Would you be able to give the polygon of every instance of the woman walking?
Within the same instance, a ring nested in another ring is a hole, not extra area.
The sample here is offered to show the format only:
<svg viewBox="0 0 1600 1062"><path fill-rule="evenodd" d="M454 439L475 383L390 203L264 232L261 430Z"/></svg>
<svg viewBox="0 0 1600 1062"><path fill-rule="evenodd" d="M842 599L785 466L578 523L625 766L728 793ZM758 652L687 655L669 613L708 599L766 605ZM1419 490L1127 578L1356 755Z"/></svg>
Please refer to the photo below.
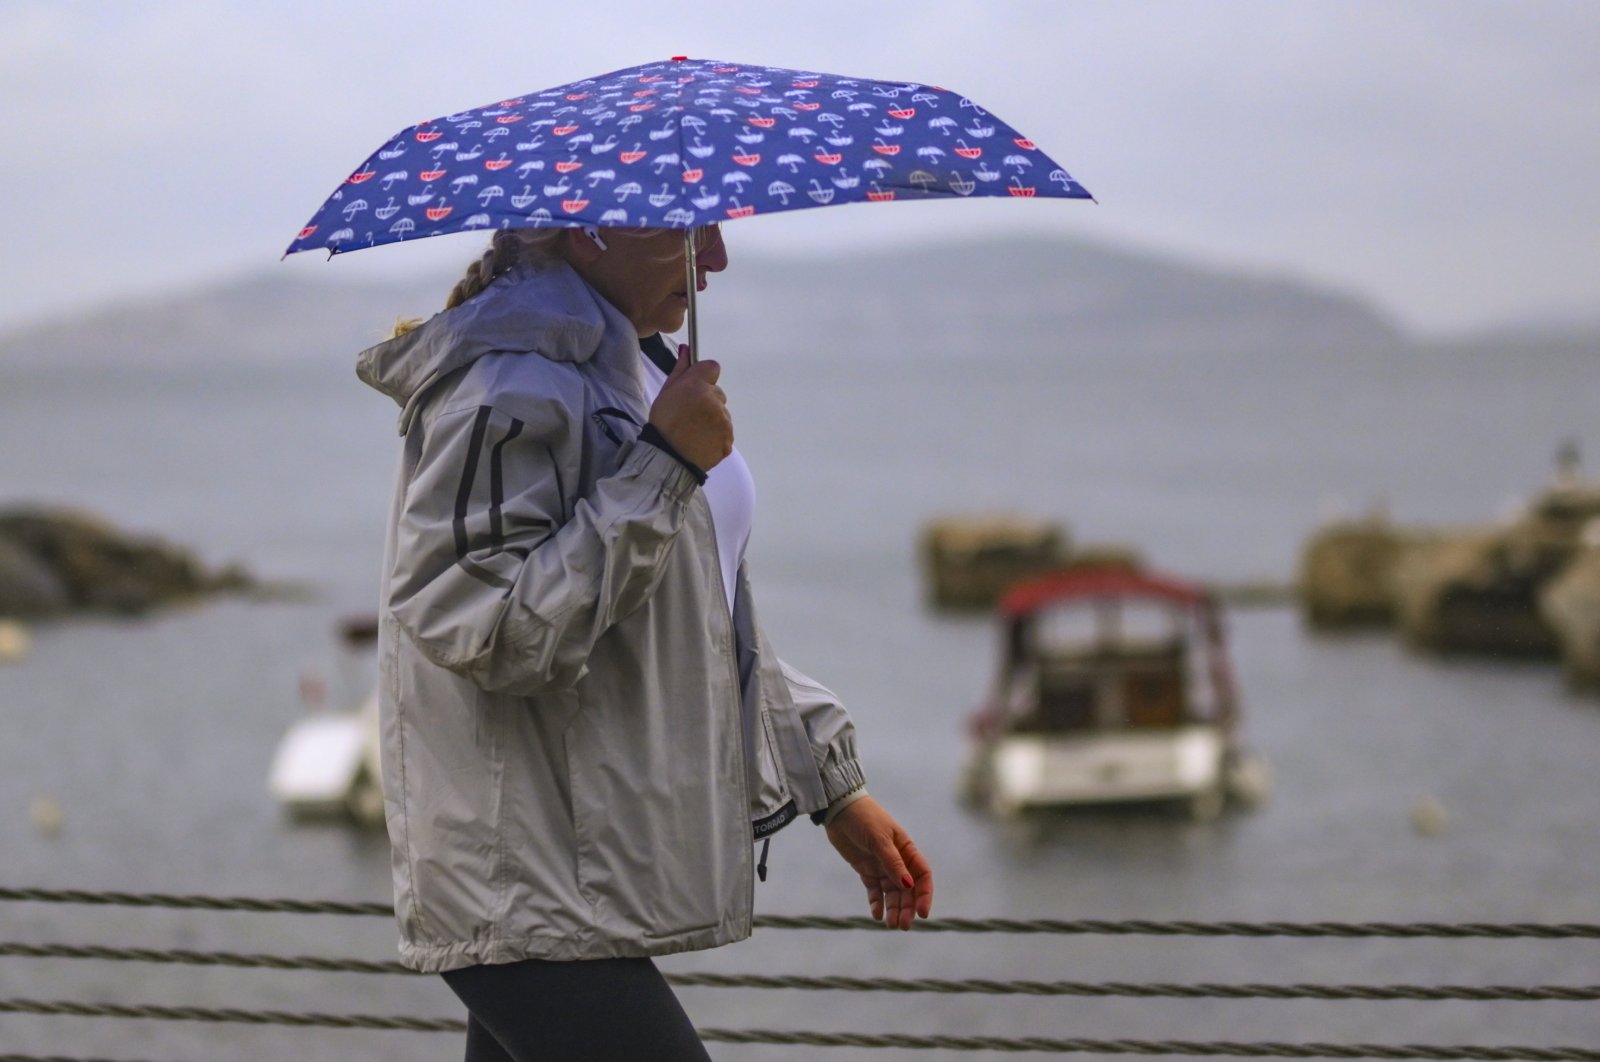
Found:
<svg viewBox="0 0 1600 1062"><path fill-rule="evenodd" d="M872 916L902 930L931 911L932 870L900 825L866 791L852 721L830 692L778 659L762 633L742 559L755 511L751 474L733 446L732 422L715 362L691 363L659 338L682 327L687 301L683 233L672 230L502 230L451 294L445 312L361 354L360 377L400 404L403 453L388 532L380 639L383 768L403 961L442 975L469 1008L468 1061L547 1059L706 1059L704 1048L650 956L726 945L751 934L753 887L770 836L801 814L819 823L865 886ZM728 264L719 229L696 230L697 287Z"/></svg>

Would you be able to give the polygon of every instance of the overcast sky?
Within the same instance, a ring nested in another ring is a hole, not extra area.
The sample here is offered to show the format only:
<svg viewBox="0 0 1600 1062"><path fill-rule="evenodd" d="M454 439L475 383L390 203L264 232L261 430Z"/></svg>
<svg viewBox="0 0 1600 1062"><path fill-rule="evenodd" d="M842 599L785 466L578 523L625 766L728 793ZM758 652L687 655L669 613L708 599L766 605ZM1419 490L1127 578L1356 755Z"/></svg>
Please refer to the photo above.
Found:
<svg viewBox="0 0 1600 1062"><path fill-rule="evenodd" d="M1600 2L1588 0L1110 0L753 3L749 0L413 3L402 0L275 0L271 3L0 1L1 205L7 221L0 327L122 298L270 269L336 279L441 269L477 254L482 236L452 236L325 259L307 254L277 264L287 241L356 164L399 129L425 119L676 53L942 85L970 96L1028 134L1094 192L1101 205L1063 201L904 203L805 211L742 222L729 234L733 252L849 254L850 248L986 230L1069 233L1253 272L1280 273L1372 297L1409 327L1434 334L1541 316L1600 319Z"/></svg>

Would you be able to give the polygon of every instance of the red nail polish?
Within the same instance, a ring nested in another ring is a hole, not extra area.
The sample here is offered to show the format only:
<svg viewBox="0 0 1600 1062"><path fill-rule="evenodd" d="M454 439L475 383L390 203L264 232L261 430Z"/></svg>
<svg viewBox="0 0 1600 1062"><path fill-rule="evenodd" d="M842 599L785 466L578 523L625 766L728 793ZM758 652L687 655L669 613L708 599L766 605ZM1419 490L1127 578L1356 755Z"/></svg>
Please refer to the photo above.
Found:
<svg viewBox="0 0 1600 1062"><path fill-rule="evenodd" d="M914 885L914 880L908 873L902 876L902 885L906 888L912 888Z"/></svg>

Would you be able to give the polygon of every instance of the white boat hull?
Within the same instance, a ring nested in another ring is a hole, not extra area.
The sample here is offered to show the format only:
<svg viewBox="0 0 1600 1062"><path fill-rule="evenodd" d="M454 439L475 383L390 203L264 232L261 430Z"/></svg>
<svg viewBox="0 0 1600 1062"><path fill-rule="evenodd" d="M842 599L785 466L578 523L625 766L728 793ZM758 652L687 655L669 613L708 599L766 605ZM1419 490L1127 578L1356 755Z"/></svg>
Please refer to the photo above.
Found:
<svg viewBox="0 0 1600 1062"><path fill-rule="evenodd" d="M295 816L350 815L362 821L383 821L381 778L378 764L376 695L352 712L319 712L294 722L278 746L269 774L269 787L274 797Z"/></svg>
<svg viewBox="0 0 1600 1062"><path fill-rule="evenodd" d="M1091 804L1155 800L1220 800L1225 791L1225 744L1219 728L1208 725L1191 725L1173 730L1150 732L1123 731L1082 734L1012 734L1001 737L987 750L990 801L998 810L1018 810L1032 806Z"/></svg>

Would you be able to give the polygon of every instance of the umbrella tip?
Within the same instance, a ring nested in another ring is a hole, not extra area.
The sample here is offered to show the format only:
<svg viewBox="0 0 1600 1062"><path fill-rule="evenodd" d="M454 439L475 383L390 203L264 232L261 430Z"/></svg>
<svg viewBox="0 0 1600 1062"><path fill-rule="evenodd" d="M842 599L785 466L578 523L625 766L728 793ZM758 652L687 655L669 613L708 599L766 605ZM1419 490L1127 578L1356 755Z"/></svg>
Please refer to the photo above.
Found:
<svg viewBox="0 0 1600 1062"><path fill-rule="evenodd" d="M680 62L687 61L689 57L685 55L676 55L671 57L671 61Z"/></svg>

